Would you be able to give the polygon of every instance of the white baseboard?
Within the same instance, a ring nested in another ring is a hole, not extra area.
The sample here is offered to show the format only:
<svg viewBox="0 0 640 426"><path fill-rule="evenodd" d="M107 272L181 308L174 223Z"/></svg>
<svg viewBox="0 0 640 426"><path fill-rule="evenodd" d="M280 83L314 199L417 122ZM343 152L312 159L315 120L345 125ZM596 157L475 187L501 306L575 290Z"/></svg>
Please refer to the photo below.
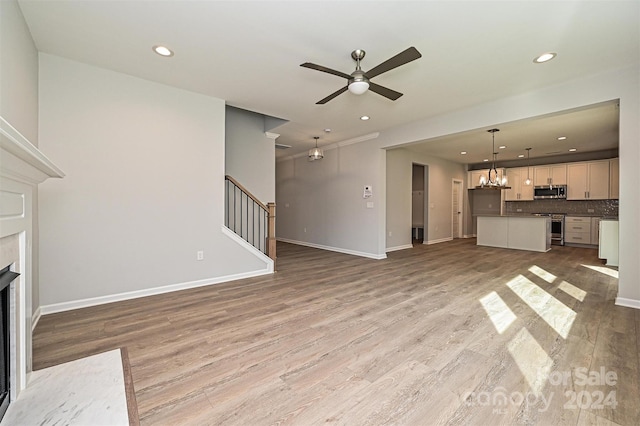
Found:
<svg viewBox="0 0 640 426"><path fill-rule="evenodd" d="M390 247L386 249L387 254L388 253L390 252L402 250L409 249L413 248L413 244L409 244L405 245L393 247Z"/></svg>
<svg viewBox="0 0 640 426"><path fill-rule="evenodd" d="M640 300L639 300L624 298L617 297L615 301L615 305L632 308L639 309L640 309Z"/></svg>
<svg viewBox="0 0 640 426"><path fill-rule="evenodd" d="M453 239L452 237L449 237L445 238L434 240L425 241L423 244L427 244L428 245L440 243L450 241L454 240Z"/></svg>
<svg viewBox="0 0 640 426"><path fill-rule="evenodd" d="M128 292L73 301L41 306L38 310L44 315L99 305L144 297L211 285L242 279L266 275L273 273L273 267L260 270L194 281Z"/></svg>
<svg viewBox="0 0 640 426"><path fill-rule="evenodd" d="M41 309L39 306L34 313L32 317L31 328L32 333L34 331L37 324L40 319L42 314Z"/></svg>
<svg viewBox="0 0 640 426"><path fill-rule="evenodd" d="M279 241L299 245L315 248L347 254L379 260L386 259L386 254L381 255L356 251L352 250L322 245L306 242L281 238L277 238L277 241Z"/></svg>

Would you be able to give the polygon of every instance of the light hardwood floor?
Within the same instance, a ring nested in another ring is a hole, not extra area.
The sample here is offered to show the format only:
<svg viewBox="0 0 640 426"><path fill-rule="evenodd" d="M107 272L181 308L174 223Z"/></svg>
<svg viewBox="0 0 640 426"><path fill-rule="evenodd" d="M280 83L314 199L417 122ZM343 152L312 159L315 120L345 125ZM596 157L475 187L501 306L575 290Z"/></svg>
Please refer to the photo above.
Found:
<svg viewBox="0 0 640 426"><path fill-rule="evenodd" d="M594 249L554 246L550 253L536 253L475 246L474 238L392 252L386 260L374 260L280 243L277 274L46 316L41 319L34 334L34 369L38 369L119 347L128 348L141 425L210 424L214 425L327 424L355 425L510 424L607 424L640 425L639 311L613 305L618 283L607 267L597 271L587 266L603 267ZM609 384L602 382L601 371L609 372Z"/></svg>

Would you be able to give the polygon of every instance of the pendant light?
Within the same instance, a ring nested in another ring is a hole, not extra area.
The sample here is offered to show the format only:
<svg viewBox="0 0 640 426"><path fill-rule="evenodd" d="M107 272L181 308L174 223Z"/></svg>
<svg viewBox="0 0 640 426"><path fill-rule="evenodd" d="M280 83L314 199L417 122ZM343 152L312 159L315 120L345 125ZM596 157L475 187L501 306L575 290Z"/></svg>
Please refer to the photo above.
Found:
<svg viewBox="0 0 640 426"><path fill-rule="evenodd" d="M318 141L319 137L316 136L314 137L315 141L315 148L310 149L309 151L308 158L309 156L309 161L313 161L323 159L324 155L322 150L318 148Z"/></svg>
<svg viewBox="0 0 640 426"><path fill-rule="evenodd" d="M495 133L500 131L499 129L495 128L487 131L492 134L492 147L493 159L491 167L489 169L486 178L483 174L480 178L479 185L475 188L482 189L511 189L507 185L507 178L503 175L501 178L498 174L496 166L496 161L498 153L495 150Z"/></svg>
<svg viewBox="0 0 640 426"><path fill-rule="evenodd" d="M528 148L526 148L527 154L527 179L524 181L525 185L530 186L532 183L529 173L530 165L530 151L532 148L530 147Z"/></svg>

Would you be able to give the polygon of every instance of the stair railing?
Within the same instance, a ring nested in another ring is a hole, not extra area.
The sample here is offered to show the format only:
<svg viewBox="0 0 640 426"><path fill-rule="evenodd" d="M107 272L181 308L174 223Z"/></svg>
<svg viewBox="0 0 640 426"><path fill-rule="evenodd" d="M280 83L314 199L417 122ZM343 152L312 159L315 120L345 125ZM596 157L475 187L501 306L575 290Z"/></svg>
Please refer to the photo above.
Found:
<svg viewBox="0 0 640 426"><path fill-rule="evenodd" d="M276 256L275 221L275 210L276 204L272 202L264 204L260 201L243 186L230 176L225 175L225 225L234 232L256 248L268 256L275 262Z"/></svg>

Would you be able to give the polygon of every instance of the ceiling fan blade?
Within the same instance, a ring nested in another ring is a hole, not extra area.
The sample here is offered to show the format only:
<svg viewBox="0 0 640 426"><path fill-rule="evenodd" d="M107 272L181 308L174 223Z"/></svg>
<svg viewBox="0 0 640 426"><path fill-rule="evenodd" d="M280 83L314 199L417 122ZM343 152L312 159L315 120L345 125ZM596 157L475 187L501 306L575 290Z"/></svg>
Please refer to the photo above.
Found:
<svg viewBox="0 0 640 426"><path fill-rule="evenodd" d="M411 47L398 54L370 70L365 73L366 77L370 78L370 79L385 72L389 71L400 66L422 57L419 51L415 47Z"/></svg>
<svg viewBox="0 0 640 426"><path fill-rule="evenodd" d="M394 101L400 97L404 95L399 92L393 90L377 84L370 81L369 84L369 89L374 92L387 98Z"/></svg>
<svg viewBox="0 0 640 426"><path fill-rule="evenodd" d="M348 90L348 86L345 86L330 95L317 102L316 104L324 104L341 94Z"/></svg>
<svg viewBox="0 0 640 426"><path fill-rule="evenodd" d="M352 77L348 74L344 73L340 71L335 70L319 65L307 62L300 65L302 67L308 68L327 73L331 74L348 79Z"/></svg>

